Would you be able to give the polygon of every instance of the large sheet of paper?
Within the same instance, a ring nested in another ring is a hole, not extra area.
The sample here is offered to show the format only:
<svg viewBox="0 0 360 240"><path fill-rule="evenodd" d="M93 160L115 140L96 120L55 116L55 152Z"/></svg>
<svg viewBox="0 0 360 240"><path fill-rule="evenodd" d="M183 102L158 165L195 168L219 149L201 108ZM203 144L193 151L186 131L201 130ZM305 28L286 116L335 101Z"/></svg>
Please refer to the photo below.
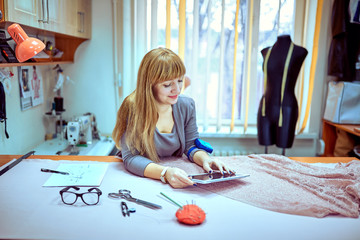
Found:
<svg viewBox="0 0 360 240"><path fill-rule="evenodd" d="M57 171L66 172L70 175L65 175L61 174L53 173L45 183L43 186L46 187L52 187L73 186L92 186L96 187L100 185L108 167L108 163L100 163L88 164L90 163L82 164L71 164L63 163L58 166Z"/></svg>
<svg viewBox="0 0 360 240"><path fill-rule="evenodd" d="M174 189L168 184L164 184L160 181L136 176L126 170L122 162L109 162L105 175L99 187L103 193L100 197L100 202L94 206L88 206L79 199L74 205L65 205L62 201L59 192L60 188L52 187L41 187L52 174L40 172L41 168L57 169L62 163L83 164L93 162L69 161L54 161L38 159L26 159L0 177L0 239L112 239L119 234L121 229L121 239L149 239L149 236L155 236L159 233L159 229L173 240L194 239L222 239L256 239L299 240L307 239L326 240L359 240L360 232L360 218L346 218L339 216L329 216L322 219L276 212L253 206L206 190L201 187L190 186L182 189ZM161 195L161 191L181 205L193 203L202 208L206 213L206 220L200 225L191 226L179 223L175 215L179 207ZM120 189L127 189L131 191L132 196L161 205L164 208L155 210L129 201L109 198L107 193L116 192ZM120 201L125 201L129 208L135 208L136 212L124 217L121 211ZM245 178L244 182L254 181L253 174L251 178ZM239 184L238 188L247 188L248 184ZM188 171L195 173L195 164L188 162L194 167L194 171ZM188 161L179 159L178 163ZM87 192L85 188L78 192ZM259 192L259 196L265 193ZM221 231L218 230L221 225Z"/></svg>

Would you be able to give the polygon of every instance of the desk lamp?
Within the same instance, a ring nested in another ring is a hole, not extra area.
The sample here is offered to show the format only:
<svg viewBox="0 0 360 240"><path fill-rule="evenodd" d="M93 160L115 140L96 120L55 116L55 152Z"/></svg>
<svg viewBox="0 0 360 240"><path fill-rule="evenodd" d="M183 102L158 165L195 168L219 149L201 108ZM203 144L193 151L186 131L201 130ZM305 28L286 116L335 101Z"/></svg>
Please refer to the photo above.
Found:
<svg viewBox="0 0 360 240"><path fill-rule="evenodd" d="M17 58L19 62L23 62L31 58L42 51L45 47L45 44L41 41L35 38L28 37L28 36L19 24L13 23L15 24L10 25L7 30L10 35L17 45L15 50L16 58Z"/></svg>

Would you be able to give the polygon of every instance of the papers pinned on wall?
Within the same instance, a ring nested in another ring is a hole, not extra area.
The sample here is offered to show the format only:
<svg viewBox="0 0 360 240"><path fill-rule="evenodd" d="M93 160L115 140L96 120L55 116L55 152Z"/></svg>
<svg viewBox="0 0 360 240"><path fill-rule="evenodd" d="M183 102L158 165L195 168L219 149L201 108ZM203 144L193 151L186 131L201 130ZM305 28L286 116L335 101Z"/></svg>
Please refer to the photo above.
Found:
<svg viewBox="0 0 360 240"><path fill-rule="evenodd" d="M101 183L108 167L108 164L104 163L87 164L66 164L64 163L59 165L59 167L55 170L62 172L66 172L70 175L65 175L61 174L53 173L45 183L42 187L54 187L77 186L91 186L98 187Z"/></svg>
<svg viewBox="0 0 360 240"><path fill-rule="evenodd" d="M43 86L41 72L36 69L36 66L28 67L30 66L22 66L18 67L18 71L20 91L20 96L21 110L25 110L43 103L44 101Z"/></svg>

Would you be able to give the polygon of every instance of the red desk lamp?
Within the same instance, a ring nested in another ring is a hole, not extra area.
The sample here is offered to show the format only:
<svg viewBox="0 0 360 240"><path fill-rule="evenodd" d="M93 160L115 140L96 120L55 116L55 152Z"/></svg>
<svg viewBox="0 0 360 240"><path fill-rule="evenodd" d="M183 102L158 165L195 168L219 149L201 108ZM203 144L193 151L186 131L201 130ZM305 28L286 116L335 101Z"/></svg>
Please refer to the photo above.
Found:
<svg viewBox="0 0 360 240"><path fill-rule="evenodd" d="M16 58L17 58L19 62L23 62L31 58L42 51L45 47L45 44L41 41L35 38L30 38L21 27L19 24L13 23L15 24L10 25L7 30L10 35L17 45L15 50Z"/></svg>

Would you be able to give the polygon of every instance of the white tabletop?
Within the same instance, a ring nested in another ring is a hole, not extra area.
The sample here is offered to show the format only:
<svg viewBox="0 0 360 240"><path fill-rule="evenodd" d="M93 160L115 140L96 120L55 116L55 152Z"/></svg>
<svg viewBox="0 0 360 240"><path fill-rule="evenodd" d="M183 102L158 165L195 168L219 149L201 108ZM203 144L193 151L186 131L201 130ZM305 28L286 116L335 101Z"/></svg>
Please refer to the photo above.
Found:
<svg viewBox="0 0 360 240"><path fill-rule="evenodd" d="M279 213L262 209L212 193L198 187L191 187L184 189L174 189L169 186L158 181L134 176L125 171L122 163L110 163L100 188L103 193L97 206L85 206L79 198L77 204L72 206L64 205L61 200L58 187L41 187L51 174L40 172L41 167L55 169L62 162L77 162L73 161L57 161L34 159L26 159L0 177L0 238L65 239L231 239L359 239L360 233L360 219L331 216L323 218L308 217ZM175 216L178 207L160 195L161 191L181 204L185 204L194 202L206 212L206 221L200 225L192 226L180 224ZM135 197L161 205L163 209L153 210L127 201L127 205L136 209L136 213L132 213L129 217L122 217L120 205L121 200L107 198L108 193L117 191L120 189L129 189Z"/></svg>

